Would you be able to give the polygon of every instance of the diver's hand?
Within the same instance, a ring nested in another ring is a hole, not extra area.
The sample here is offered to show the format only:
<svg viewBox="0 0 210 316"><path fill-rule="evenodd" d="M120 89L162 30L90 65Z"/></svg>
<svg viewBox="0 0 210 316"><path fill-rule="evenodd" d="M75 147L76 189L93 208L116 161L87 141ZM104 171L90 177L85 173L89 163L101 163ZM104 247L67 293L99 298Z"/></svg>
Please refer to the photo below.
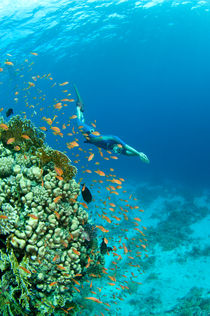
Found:
<svg viewBox="0 0 210 316"><path fill-rule="evenodd" d="M145 163L150 163L150 162L147 156L142 152L140 152L139 155L140 159Z"/></svg>

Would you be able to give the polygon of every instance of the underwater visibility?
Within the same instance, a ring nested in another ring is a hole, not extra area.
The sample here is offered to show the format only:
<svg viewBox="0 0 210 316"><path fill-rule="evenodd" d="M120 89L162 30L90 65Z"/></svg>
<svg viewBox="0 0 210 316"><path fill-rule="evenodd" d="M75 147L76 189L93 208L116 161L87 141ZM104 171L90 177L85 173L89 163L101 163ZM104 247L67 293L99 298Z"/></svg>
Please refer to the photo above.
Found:
<svg viewBox="0 0 210 316"><path fill-rule="evenodd" d="M144 0L137 1L121 0L112 1L97 0L71 1L61 0L14 0L12 5L6 0L2 0L0 6L1 25L0 58L0 316L44 315L139 316L210 316L210 237L209 233L210 213L210 154L209 101L210 7L208 1Z"/></svg>

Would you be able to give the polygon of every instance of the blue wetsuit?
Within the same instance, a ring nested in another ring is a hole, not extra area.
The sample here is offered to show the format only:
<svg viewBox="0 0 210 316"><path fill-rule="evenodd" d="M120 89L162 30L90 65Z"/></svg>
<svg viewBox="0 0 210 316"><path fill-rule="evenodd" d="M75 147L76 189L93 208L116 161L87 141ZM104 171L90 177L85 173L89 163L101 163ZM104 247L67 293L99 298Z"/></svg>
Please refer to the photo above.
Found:
<svg viewBox="0 0 210 316"><path fill-rule="evenodd" d="M81 121L82 120L77 119L77 123L80 128L80 132L81 130L82 134L85 134L86 139L85 143L90 143L102 148L106 150L113 150L113 148L119 145L119 146L117 149L118 152L122 154L125 154L125 149L126 143L119 138L118 136L110 135L106 135L100 136L102 135L95 135L91 133L94 132L94 129L90 126Z"/></svg>

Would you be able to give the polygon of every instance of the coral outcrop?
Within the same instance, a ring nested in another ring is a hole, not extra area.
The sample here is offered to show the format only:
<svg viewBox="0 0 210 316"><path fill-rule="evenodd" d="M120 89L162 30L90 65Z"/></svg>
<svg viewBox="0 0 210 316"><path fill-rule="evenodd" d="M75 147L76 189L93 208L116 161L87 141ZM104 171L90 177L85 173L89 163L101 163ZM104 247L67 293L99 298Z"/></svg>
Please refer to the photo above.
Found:
<svg viewBox="0 0 210 316"><path fill-rule="evenodd" d="M0 242L1 246L0 261L0 272L1 276L0 287L0 310L6 315L24 315L30 311L30 315L62 315L62 308L74 307L73 298L79 291L76 286L95 270L99 274L105 261L99 251L96 236L91 230L92 226L88 221L88 214L81 206L77 199L81 189L74 178L77 171L66 155L45 145L44 140L44 134L39 132L30 122L22 119L18 116L13 118L5 128L3 120L0 126ZM15 138L12 142L7 140Z"/></svg>

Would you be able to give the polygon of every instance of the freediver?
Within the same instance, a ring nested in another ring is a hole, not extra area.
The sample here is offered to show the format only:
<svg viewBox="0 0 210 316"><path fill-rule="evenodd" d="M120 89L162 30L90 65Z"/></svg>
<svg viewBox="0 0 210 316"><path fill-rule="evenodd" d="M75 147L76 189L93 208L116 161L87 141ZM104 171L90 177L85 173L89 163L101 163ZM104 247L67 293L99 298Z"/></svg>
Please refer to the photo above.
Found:
<svg viewBox="0 0 210 316"><path fill-rule="evenodd" d="M77 116L77 122L79 129L85 137L86 138L85 143L89 143L93 144L98 147L102 148L106 150L110 150L117 154L121 154L129 156L139 156L142 161L146 163L150 163L148 158L143 152L139 152L132 147L128 145L117 136L111 135L97 135L93 127L90 126L85 123L84 114L83 116L84 110L84 104L78 91L77 87L74 84L74 88L76 93L77 98L76 102Z"/></svg>

